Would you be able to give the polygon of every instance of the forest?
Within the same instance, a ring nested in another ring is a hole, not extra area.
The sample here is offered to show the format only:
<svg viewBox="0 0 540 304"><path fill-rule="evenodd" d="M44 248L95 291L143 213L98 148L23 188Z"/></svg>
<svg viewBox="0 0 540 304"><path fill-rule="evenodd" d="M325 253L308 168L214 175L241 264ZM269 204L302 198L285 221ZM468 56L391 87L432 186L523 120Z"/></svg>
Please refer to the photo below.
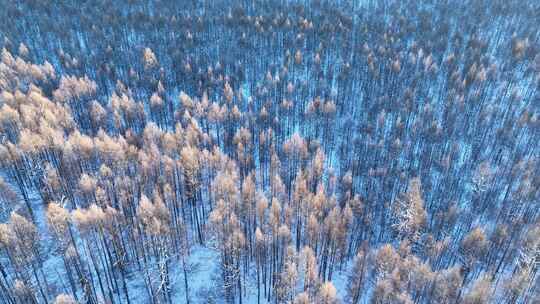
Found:
<svg viewBox="0 0 540 304"><path fill-rule="evenodd" d="M540 1L531 0L0 0L0 303L11 304L282 304L540 304Z"/></svg>

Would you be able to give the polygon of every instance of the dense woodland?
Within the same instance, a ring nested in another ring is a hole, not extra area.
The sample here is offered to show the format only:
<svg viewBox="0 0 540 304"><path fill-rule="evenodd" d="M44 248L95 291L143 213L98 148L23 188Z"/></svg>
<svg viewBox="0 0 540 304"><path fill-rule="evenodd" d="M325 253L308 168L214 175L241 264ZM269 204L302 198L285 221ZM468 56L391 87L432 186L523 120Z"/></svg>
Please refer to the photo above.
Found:
<svg viewBox="0 0 540 304"><path fill-rule="evenodd" d="M532 0L268 1L17 0L0 3L0 303L12 304L261 303L327 304L498 303L540 303L540 2ZM211 275L200 276L201 267L209 267Z"/></svg>

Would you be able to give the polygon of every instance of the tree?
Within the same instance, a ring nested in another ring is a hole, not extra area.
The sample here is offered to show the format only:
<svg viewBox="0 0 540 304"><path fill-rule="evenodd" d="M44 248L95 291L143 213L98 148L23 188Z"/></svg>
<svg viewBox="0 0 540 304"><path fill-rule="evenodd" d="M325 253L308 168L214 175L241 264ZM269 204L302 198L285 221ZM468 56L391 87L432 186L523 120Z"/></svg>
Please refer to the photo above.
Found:
<svg viewBox="0 0 540 304"><path fill-rule="evenodd" d="M355 304L359 302L362 296L364 283L367 260L367 253L361 249L356 255L353 262L353 267L350 271L348 278L347 295L348 301L353 304Z"/></svg>
<svg viewBox="0 0 540 304"><path fill-rule="evenodd" d="M147 48L144 49L143 54L143 58L144 68L148 70L156 67L157 65L158 67L158 62L156 56L152 50L153 49Z"/></svg>
<svg viewBox="0 0 540 304"><path fill-rule="evenodd" d="M69 220L70 220L70 216L69 212L56 202L50 202L47 208L47 223L52 231L55 239L58 243L58 249L61 253L64 264L72 292L76 301L77 289L71 268L68 262L67 252L70 247L73 246L73 237Z"/></svg>
<svg viewBox="0 0 540 304"><path fill-rule="evenodd" d="M170 215L160 196L156 193L153 204L143 193L137 209L137 213L143 229L150 239L145 239L151 246L145 254L149 256L151 251L156 259L156 268L150 269L149 261L145 261L146 282L150 296L152 300L159 303L161 299L166 302L170 302L170 288L169 267L171 255L169 245L170 221ZM142 246L148 246L146 243Z"/></svg>
<svg viewBox="0 0 540 304"><path fill-rule="evenodd" d="M419 178L410 180L407 192L395 201L393 205L392 211L394 218L394 222L393 227L402 238L406 238L413 242L419 239L421 230L426 223L427 213L424 209L424 204L421 193L421 183Z"/></svg>
<svg viewBox="0 0 540 304"><path fill-rule="evenodd" d="M385 244L376 251L375 260L375 271L378 278L383 279L387 278L392 272L395 268L399 266L400 257L393 247L389 244Z"/></svg>
<svg viewBox="0 0 540 304"><path fill-rule="evenodd" d="M22 303L38 303L31 289L23 282L17 279L14 283L13 286L13 292L18 300Z"/></svg>
<svg viewBox="0 0 540 304"><path fill-rule="evenodd" d="M474 270L473 266L474 267L477 262L482 261L482 258L487 250L488 242L487 238L482 227L475 227L470 233L465 236L461 242L461 249L464 255L465 263L465 280L470 272Z"/></svg>
<svg viewBox="0 0 540 304"><path fill-rule="evenodd" d="M45 276L42 270L42 266L43 262L39 239L39 235L35 225L24 217L12 211L8 224L2 227L2 242L8 249L11 253L10 257L18 270L24 270L28 269L32 274L41 296L45 303L48 303L48 284ZM25 290L25 286L28 282L21 281L21 289Z"/></svg>
<svg viewBox="0 0 540 304"><path fill-rule="evenodd" d="M292 303L295 297L296 292L296 288L298 277L298 273L296 261L296 253L293 247L287 247L287 253L285 258L283 269L279 276L278 282L276 285L276 301L279 303Z"/></svg>
<svg viewBox="0 0 540 304"><path fill-rule="evenodd" d="M310 302L309 297L306 292L301 292L303 293L300 293L295 297L294 304L309 304Z"/></svg>
<svg viewBox="0 0 540 304"><path fill-rule="evenodd" d="M473 284L470 291L463 296L463 303L468 304L480 304L489 303L489 300L492 294L492 288L490 280L487 276L480 276Z"/></svg>
<svg viewBox="0 0 540 304"><path fill-rule="evenodd" d="M318 272L317 261L315 254L311 248L306 246L301 252L303 272L303 291L309 298L313 299L320 285L320 281L318 276Z"/></svg>
<svg viewBox="0 0 540 304"><path fill-rule="evenodd" d="M457 300L459 296L459 292L461 287L463 278L460 273L460 270L457 266L452 268L444 269L436 274L434 283L434 287L432 290L432 295L435 301L439 301L441 303L451 303Z"/></svg>
<svg viewBox="0 0 540 304"><path fill-rule="evenodd" d="M0 214L1 218L6 218L13 210L13 205L17 202L19 198L17 194L8 183L5 182L3 178L0 177Z"/></svg>
<svg viewBox="0 0 540 304"><path fill-rule="evenodd" d="M324 283L323 283L319 289L317 296L317 298L316 303L321 304L336 304L340 303L337 297L337 293L336 289L332 283L332 282L328 281Z"/></svg>
<svg viewBox="0 0 540 304"><path fill-rule="evenodd" d="M76 304L77 302L72 296L64 294L61 294L56 297L54 304Z"/></svg>

